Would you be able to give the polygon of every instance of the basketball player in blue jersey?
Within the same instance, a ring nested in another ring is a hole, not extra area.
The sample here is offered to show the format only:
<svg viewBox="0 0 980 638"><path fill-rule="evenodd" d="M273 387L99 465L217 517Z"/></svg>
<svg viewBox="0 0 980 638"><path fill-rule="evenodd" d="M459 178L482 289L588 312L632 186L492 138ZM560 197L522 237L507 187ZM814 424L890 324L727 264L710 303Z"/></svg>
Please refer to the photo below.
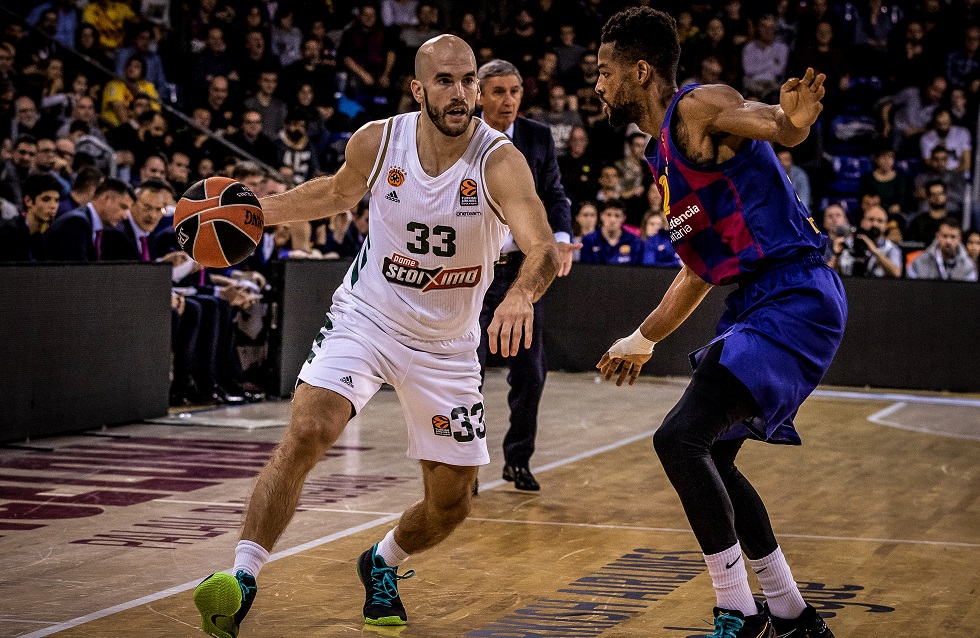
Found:
<svg viewBox="0 0 980 638"><path fill-rule="evenodd" d="M440 544L468 515L478 466L489 462L477 346L481 340L479 316L508 229L527 258L488 326L490 351L507 357L531 346L534 306L559 271L558 249L526 160L507 138L473 115L479 92L475 56L467 44L455 36L441 35L424 43L417 54L412 92L422 110L366 124L347 142L345 163L334 176L318 178L285 193L262 200L266 224L273 225L334 215L354 207L370 191L369 235L335 295L326 320L299 375L290 424L270 461L261 471L245 510L241 539L236 549L234 574L216 573L197 586L194 596L204 631L217 638L235 638L256 594L256 577L295 512L306 476L340 436L349 421L387 381L397 391L408 426L408 456L419 460L424 488L423 498L406 510L397 525L355 562L365 592L364 621L373 625L405 625L408 618L398 591L398 567L412 555ZM255 629L258 637L275 633L268 627Z"/></svg>
<svg viewBox="0 0 980 638"><path fill-rule="evenodd" d="M800 405L822 379L840 343L846 319L846 302L840 279L823 262L820 249L825 241L800 203L769 143L793 146L803 141L820 113L824 76L808 69L802 79L790 79L782 86L778 106L749 102L727 85L675 86L679 50L673 18L650 8L632 8L612 16L602 31L596 90L612 125L634 122L652 137L645 152L662 194L671 240L684 265L660 303L633 334L616 342L597 364L606 378L633 384L655 346L686 319L714 285L734 284L715 339L691 356L695 370L690 385L654 436L654 447L678 495L704 555L717 596L714 638L832 638L832 633L813 607L804 602L778 545L762 500L733 462L741 446L749 437L772 443L801 444L792 422ZM761 583L767 606L758 606L752 596L742 552Z"/></svg>

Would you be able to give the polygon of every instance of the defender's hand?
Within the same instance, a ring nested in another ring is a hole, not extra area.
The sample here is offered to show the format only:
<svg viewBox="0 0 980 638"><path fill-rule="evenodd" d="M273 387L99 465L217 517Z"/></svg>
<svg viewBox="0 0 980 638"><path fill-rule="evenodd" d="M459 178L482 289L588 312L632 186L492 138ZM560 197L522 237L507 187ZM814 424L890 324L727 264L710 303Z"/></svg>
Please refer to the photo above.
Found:
<svg viewBox="0 0 980 638"><path fill-rule="evenodd" d="M557 242L559 253L559 268L557 276L562 277L566 276L570 271L573 263L575 251L579 250L583 247L582 243L571 244L563 242Z"/></svg>
<svg viewBox="0 0 980 638"><path fill-rule="evenodd" d="M611 357L609 351L603 355L597 367L608 382L618 371L619 376L615 384L620 387L627 378L629 385L633 385L638 377L644 364L652 357L652 354L639 354L627 355L623 357Z"/></svg>
<svg viewBox="0 0 980 638"><path fill-rule="evenodd" d="M805 75L801 78L791 78L782 85L780 92L780 105L784 113L797 128L804 128L813 125L824 106L819 102L825 96L825 89L823 85L826 78L825 74L816 74L812 68L807 68Z"/></svg>
<svg viewBox="0 0 980 638"><path fill-rule="evenodd" d="M532 303L528 295L512 289L498 306L488 328L489 348L491 353L496 354L498 350L497 346L499 340L501 356L508 357L517 354L521 343L521 336L523 331L525 349L530 347L532 339L534 311Z"/></svg>

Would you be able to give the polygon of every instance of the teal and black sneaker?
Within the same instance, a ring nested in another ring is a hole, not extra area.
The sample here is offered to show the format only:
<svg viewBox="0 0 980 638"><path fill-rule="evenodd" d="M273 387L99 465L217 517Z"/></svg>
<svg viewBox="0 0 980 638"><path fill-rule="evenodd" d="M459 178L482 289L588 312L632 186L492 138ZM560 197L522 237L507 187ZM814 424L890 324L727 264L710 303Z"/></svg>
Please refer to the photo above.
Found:
<svg viewBox="0 0 980 638"><path fill-rule="evenodd" d="M357 566L358 575L365 589L366 597L363 612L365 623L372 625L406 625L407 615L398 593L397 581L415 576L414 570L410 570L403 575L397 575L397 568L388 566L382 557L377 555L377 544L360 555Z"/></svg>
<svg viewBox="0 0 980 638"><path fill-rule="evenodd" d="M715 631L705 638L777 638L775 631L769 617L760 605L756 615L745 616L738 610L729 610L717 607L713 610Z"/></svg>
<svg viewBox="0 0 980 638"><path fill-rule="evenodd" d="M201 630L215 638L237 638L240 624L248 612L257 593L255 577L243 570L238 570L234 576L222 572L213 574L196 587L194 594L194 602L201 614Z"/></svg>

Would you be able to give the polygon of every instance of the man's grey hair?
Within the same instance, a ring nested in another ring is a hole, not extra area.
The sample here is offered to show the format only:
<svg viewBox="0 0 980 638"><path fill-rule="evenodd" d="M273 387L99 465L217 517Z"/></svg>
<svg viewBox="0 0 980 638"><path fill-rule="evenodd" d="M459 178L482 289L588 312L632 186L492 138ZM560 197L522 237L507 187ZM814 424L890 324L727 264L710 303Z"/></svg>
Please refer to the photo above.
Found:
<svg viewBox="0 0 980 638"><path fill-rule="evenodd" d="M494 59L481 66L478 70L477 75L481 91L482 91L486 80L496 77L500 77L513 75L516 76L519 83L523 84L523 79L516 66L509 62L501 59Z"/></svg>

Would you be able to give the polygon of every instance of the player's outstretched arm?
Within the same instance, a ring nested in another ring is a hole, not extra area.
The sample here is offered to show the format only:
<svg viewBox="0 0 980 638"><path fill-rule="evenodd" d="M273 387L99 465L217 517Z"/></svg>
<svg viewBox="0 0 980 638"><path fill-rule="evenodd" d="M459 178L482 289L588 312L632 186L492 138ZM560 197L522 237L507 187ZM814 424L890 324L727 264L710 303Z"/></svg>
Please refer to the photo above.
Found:
<svg viewBox="0 0 980 638"><path fill-rule="evenodd" d="M370 173L378 154L383 134L384 121L377 121L366 124L353 134L346 146L344 163L335 175L316 178L283 193L260 199L263 210L265 225L272 225L325 218L355 207L369 188Z"/></svg>
<svg viewBox="0 0 980 638"><path fill-rule="evenodd" d="M681 115L688 122L699 120L703 130L710 134L724 133L791 146L801 143L808 135L810 126L815 122L823 107L820 101L825 93L825 74L817 74L809 67L802 78L792 78L786 81L780 89L780 105L770 105L746 100L738 91L725 85L710 85L698 88L678 103Z"/></svg>
<svg viewBox="0 0 980 638"><path fill-rule="evenodd" d="M498 340L502 357L515 355L520 347L522 332L525 349L531 346L533 322L533 303L543 295L559 271L559 252L544 207L535 191L533 177L524 156L513 146L508 144L493 152L488 159L485 172L488 190L491 196L500 206L500 213L507 222L518 246L525 254L525 260L518 275L495 312L488 330L490 352L497 353Z"/></svg>
<svg viewBox="0 0 980 638"><path fill-rule="evenodd" d="M608 381L618 373L616 384L620 385L629 378L629 384L633 385L643 366L651 357L654 344L668 336L686 320L711 289L712 285L705 282L686 266L683 266L660 303L642 323L640 327L631 335L614 343L596 366Z"/></svg>

